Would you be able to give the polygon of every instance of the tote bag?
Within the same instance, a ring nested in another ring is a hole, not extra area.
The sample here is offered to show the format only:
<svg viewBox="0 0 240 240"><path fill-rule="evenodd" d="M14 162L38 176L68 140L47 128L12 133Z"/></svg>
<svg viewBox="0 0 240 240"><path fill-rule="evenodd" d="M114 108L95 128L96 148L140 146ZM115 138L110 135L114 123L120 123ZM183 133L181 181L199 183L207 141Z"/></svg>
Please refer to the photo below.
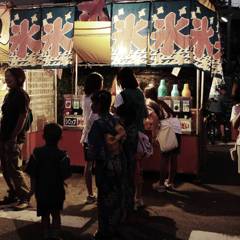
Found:
<svg viewBox="0 0 240 240"><path fill-rule="evenodd" d="M157 140L159 143L161 152L168 152L177 148L178 146L178 141L175 133L171 124L171 119L169 118L170 119L165 119L161 121L161 126L157 135Z"/></svg>

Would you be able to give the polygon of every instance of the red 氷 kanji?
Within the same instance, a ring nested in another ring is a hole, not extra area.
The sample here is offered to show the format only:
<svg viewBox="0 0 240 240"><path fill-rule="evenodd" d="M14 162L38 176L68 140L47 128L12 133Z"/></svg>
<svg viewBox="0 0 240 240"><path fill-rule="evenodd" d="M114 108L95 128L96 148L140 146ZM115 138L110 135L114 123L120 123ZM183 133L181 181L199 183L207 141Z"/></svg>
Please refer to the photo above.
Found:
<svg viewBox="0 0 240 240"><path fill-rule="evenodd" d="M79 17L79 20L82 21L107 21L109 20L103 10L105 6L105 0L95 0L91 1L86 1L79 4L78 5L78 10L82 12Z"/></svg>
<svg viewBox="0 0 240 240"><path fill-rule="evenodd" d="M199 58L203 57L205 51L206 49L207 54L211 56L212 56L213 52L213 46L210 40L213 35L214 35L214 31L211 26L210 28L209 26L209 22L206 16L201 19L193 19L193 28L191 31L191 43L193 47L194 45L194 51L195 55Z"/></svg>
<svg viewBox="0 0 240 240"><path fill-rule="evenodd" d="M167 56L168 56L172 55L174 51L175 45L179 47L180 48L185 49L189 47L189 35L185 35L180 31L182 30L189 25L189 19L188 19L181 17L177 22L176 19L176 14L172 12L165 17L165 19L158 19L154 22L154 26L156 30L156 31L151 34L151 39L155 41L153 45L151 46L153 50L157 50L160 49L163 54Z"/></svg>
<svg viewBox="0 0 240 240"><path fill-rule="evenodd" d="M220 60L222 55L221 48L221 42L220 41L216 41L214 45L214 49L217 50L213 56L214 59L216 60Z"/></svg>
<svg viewBox="0 0 240 240"><path fill-rule="evenodd" d="M112 33L112 39L114 42L114 48L120 47L120 46L125 48L128 53L132 45L140 50L144 50L147 46L147 36L142 35L140 32L148 27L148 21L142 19L136 22L136 18L134 14L129 14L124 20L120 20L115 23L115 27L116 31Z"/></svg>
<svg viewBox="0 0 240 240"><path fill-rule="evenodd" d="M73 29L73 23L66 22L63 26L62 22L63 22L62 18L58 17L53 23L48 23L43 26L44 32L45 33L42 37L43 47L42 51L45 51L50 50L50 53L51 57L58 57L60 49L60 47L64 49L66 51L70 50L72 40L65 35L66 34Z"/></svg>
<svg viewBox="0 0 240 240"><path fill-rule="evenodd" d="M16 50L16 55L20 58L25 58L27 54L28 48L31 52L36 53L41 50L41 40L37 40L32 37L40 31L40 26L35 24L33 24L30 28L29 25L29 20L25 19L18 25L13 25L11 28L11 32L12 34L10 38L10 52L15 52Z"/></svg>

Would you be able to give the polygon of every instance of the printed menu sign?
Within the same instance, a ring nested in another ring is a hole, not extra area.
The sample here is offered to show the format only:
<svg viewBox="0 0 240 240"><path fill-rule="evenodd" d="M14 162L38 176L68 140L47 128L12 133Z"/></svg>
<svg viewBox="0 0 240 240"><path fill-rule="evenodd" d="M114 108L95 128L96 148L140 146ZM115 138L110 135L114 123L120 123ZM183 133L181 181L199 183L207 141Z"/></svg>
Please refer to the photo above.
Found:
<svg viewBox="0 0 240 240"><path fill-rule="evenodd" d="M32 131L41 131L46 123L55 121L55 95L54 76L54 72L51 70L29 70L26 72L27 74L26 89L29 95L31 100L30 105L31 110L32 108L33 118Z"/></svg>

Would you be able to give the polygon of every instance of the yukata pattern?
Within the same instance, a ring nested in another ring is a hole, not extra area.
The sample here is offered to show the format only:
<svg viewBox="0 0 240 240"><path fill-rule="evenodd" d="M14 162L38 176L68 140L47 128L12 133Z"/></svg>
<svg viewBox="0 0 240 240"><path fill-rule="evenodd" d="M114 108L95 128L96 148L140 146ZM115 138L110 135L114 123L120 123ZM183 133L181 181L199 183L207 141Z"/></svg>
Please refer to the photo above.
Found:
<svg viewBox="0 0 240 240"><path fill-rule="evenodd" d="M89 158L90 158L96 161L96 183L98 190L98 222L99 226L98 230L101 235L106 236L110 236L114 234L118 226L121 221L124 211L125 195L125 189L124 170L126 163L126 158L123 150L120 154L114 155L109 152L107 146L105 139L106 134L116 135L115 127L118 122L114 117L109 114L108 116L102 117L94 122L94 123L88 137L89 145Z"/></svg>

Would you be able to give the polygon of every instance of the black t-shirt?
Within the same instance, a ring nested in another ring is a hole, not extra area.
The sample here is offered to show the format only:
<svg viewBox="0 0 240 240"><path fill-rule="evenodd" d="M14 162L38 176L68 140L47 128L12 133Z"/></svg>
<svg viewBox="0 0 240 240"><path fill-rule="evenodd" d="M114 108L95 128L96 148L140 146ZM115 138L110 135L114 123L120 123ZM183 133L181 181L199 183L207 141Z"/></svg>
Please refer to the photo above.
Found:
<svg viewBox="0 0 240 240"><path fill-rule="evenodd" d="M9 92L5 97L4 102L2 106L2 116L1 123L0 136L3 141L6 141L10 139L11 135L16 127L20 115L26 113L29 109L29 107L30 99L28 95L22 88L17 88L19 89L13 89L9 90ZM24 130L18 135L17 139L19 143L20 143L24 142L25 138L25 132Z"/></svg>
<svg viewBox="0 0 240 240"><path fill-rule="evenodd" d="M62 203L65 198L64 181L61 172L61 162L63 158L67 156L65 151L60 150L57 146L51 145L48 145L35 149L29 161L25 172L33 178L35 179L35 192L38 203L42 202L42 203L46 202L51 205L55 204L58 205L57 203Z"/></svg>

